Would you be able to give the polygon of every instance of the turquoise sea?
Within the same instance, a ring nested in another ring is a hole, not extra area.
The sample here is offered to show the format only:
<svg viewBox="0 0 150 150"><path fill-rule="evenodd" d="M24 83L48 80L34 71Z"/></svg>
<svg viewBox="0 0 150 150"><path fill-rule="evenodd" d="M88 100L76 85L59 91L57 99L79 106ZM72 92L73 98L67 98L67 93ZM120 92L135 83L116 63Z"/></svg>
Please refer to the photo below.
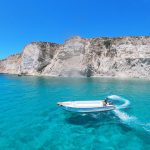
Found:
<svg viewBox="0 0 150 150"><path fill-rule="evenodd" d="M10 75L0 75L0 150L149 150L150 148L150 80L132 79L122 79L100 78L62 78L40 77L25 76L21 77ZM110 95L118 95L128 100L129 104L125 108L120 110L100 113L81 114L77 113L70 113L59 108L56 104L58 101L77 100L96 100L105 98Z"/></svg>

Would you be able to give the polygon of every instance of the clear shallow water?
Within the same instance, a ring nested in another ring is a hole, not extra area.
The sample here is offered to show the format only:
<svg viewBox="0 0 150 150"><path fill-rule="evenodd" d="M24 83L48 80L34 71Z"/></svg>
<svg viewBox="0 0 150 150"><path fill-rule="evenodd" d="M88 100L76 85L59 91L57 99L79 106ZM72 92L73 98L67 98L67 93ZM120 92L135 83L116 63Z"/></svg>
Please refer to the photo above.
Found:
<svg viewBox="0 0 150 150"><path fill-rule="evenodd" d="M107 150L146 150L150 149L150 81L144 80L121 80L105 78L97 78L93 79L79 78L78 79L68 78L28 77L21 77L5 75L0 75L0 150L51 150L100 150L98 149ZM90 114L74 114L62 110L56 105L57 101L73 100L102 99L113 94L121 96L129 100L130 104L127 108L113 112Z"/></svg>

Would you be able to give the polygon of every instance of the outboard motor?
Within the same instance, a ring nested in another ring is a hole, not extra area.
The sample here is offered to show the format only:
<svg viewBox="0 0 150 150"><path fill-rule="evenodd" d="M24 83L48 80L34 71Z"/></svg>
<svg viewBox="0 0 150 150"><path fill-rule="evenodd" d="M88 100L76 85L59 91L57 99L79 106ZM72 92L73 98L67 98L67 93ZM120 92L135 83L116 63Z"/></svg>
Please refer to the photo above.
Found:
<svg viewBox="0 0 150 150"><path fill-rule="evenodd" d="M111 101L112 100L107 97L105 100L111 105L113 105L113 102Z"/></svg>

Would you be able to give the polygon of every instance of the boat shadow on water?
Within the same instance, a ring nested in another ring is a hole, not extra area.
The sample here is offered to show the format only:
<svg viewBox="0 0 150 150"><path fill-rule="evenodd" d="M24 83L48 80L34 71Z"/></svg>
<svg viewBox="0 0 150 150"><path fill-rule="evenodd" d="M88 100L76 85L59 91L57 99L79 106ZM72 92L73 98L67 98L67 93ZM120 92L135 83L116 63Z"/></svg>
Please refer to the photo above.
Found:
<svg viewBox="0 0 150 150"><path fill-rule="evenodd" d="M110 111L106 112L102 112L98 113L100 112L94 113L75 113L69 112L64 114L65 116L65 121L70 124L76 125L80 125L86 127L84 128L89 128L93 127L94 128L99 127L105 124L113 124L117 122L118 123L120 123L120 119L114 115L114 113Z"/></svg>

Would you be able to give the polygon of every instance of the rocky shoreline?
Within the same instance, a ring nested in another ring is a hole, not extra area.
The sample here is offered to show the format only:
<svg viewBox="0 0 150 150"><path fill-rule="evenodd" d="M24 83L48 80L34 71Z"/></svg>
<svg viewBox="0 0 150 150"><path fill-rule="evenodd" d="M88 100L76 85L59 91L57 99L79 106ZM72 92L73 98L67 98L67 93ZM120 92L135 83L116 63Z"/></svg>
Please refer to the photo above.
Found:
<svg viewBox="0 0 150 150"><path fill-rule="evenodd" d="M66 40L64 44L60 44L48 42L33 42L25 46L21 54L12 55L7 58L0 61L0 73L14 74L23 75L51 76L76 77L111 77L134 78L150 78L150 36L129 37L107 38L82 38L78 36Z"/></svg>

